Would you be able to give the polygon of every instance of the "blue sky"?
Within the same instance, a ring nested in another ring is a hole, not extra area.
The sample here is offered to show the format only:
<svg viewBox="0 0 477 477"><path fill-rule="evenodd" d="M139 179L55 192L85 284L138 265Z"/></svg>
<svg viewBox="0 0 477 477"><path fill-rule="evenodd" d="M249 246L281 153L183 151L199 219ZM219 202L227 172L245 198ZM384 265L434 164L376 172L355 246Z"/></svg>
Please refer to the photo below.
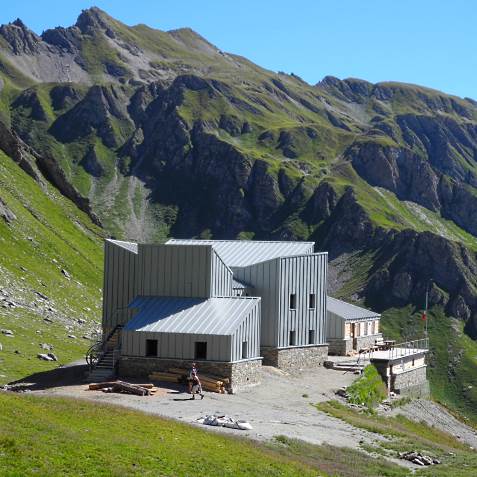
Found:
<svg viewBox="0 0 477 477"><path fill-rule="evenodd" d="M477 1L471 0L296 0L292 2L281 0L175 0L99 0L95 2L78 0L17 0L3 4L0 10L0 23L6 23L19 17L36 32L59 25L66 26L73 24L81 9L96 5L126 24L145 23L153 27L165 30L187 26L192 28L223 50L243 55L260 65L275 71L294 72L310 83L316 83L326 75L333 75L340 78L355 77L375 82L391 80L420 84L464 97L477 98Z"/></svg>

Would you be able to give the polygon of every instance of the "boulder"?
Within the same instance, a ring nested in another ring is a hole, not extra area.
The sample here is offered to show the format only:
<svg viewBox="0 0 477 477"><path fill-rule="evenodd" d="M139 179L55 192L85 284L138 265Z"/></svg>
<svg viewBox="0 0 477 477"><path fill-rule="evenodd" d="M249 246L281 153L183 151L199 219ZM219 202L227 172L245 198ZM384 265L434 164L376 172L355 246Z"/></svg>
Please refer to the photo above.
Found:
<svg viewBox="0 0 477 477"><path fill-rule="evenodd" d="M48 355L50 354L45 354L39 353L38 355L37 353L37 358L41 360L48 361L54 361L54 359L53 358Z"/></svg>

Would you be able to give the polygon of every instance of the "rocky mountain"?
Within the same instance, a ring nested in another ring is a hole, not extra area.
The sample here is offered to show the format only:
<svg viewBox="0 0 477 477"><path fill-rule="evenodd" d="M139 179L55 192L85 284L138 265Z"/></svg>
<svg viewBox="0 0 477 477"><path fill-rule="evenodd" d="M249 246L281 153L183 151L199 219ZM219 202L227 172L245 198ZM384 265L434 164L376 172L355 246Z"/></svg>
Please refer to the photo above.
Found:
<svg viewBox="0 0 477 477"><path fill-rule="evenodd" d="M74 26L55 28L36 35L19 20L0 28L0 148L40 184L45 181L53 185L111 235L132 240L157 241L172 235L178 237L282 239L313 239L331 255L333 293L362 300L382 310L414 303L421 307L426 287L431 286L430 301L463 324L468 337L477 337L477 102L415 85L396 83L372 84L362 80L327 77L311 86L295 75L268 71L237 55L223 52L189 28L164 32L142 25L126 26L95 7L82 12ZM9 215L4 206L0 206L2 216Z"/></svg>

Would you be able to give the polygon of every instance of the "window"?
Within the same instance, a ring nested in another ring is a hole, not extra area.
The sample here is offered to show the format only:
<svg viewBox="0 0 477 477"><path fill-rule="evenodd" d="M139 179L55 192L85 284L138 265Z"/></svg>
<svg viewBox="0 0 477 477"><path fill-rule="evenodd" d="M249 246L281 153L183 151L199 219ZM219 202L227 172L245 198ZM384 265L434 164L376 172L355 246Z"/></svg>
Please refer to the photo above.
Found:
<svg viewBox="0 0 477 477"><path fill-rule="evenodd" d="M315 344L315 330L309 330L308 335L308 344Z"/></svg>
<svg viewBox="0 0 477 477"><path fill-rule="evenodd" d="M289 334L289 345L291 346L295 346L296 344L296 332L294 331L290 331Z"/></svg>
<svg viewBox="0 0 477 477"><path fill-rule="evenodd" d="M248 358L248 345L247 341L243 341L245 342L242 342L242 359L244 359Z"/></svg>
<svg viewBox="0 0 477 477"><path fill-rule="evenodd" d="M291 309L296 309L296 294L290 294L289 307Z"/></svg>
<svg viewBox="0 0 477 477"><path fill-rule="evenodd" d="M146 342L146 356L148 357L157 356L158 346L158 342L157 340L147 339Z"/></svg>
<svg viewBox="0 0 477 477"><path fill-rule="evenodd" d="M309 294L309 309L314 309L316 308L315 299L315 294L313 293L311 294Z"/></svg>
<svg viewBox="0 0 477 477"><path fill-rule="evenodd" d="M207 358L207 342L195 342L195 359L200 360L206 360Z"/></svg>

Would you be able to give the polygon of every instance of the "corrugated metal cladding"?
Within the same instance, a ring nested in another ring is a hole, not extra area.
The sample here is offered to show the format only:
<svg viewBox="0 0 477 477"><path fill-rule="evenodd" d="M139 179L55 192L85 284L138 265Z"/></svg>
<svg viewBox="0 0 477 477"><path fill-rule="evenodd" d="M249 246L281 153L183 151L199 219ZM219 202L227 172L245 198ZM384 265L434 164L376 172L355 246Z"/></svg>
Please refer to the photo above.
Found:
<svg viewBox="0 0 477 477"><path fill-rule="evenodd" d="M108 330L119 324L125 324L132 316L126 307L137 295L191 297L232 296L233 273L223 262L221 258L210 245L195 246L189 245L146 245L108 240L105 245L103 320L103 329Z"/></svg>
<svg viewBox="0 0 477 477"><path fill-rule="evenodd" d="M345 335L345 322L344 318L333 313L328 309L327 316L327 338L336 338L343 339ZM331 299L328 297L328 301Z"/></svg>
<svg viewBox="0 0 477 477"><path fill-rule="evenodd" d="M147 296L205 297L210 297L212 286L211 282L212 268L211 262L212 246L190 246L152 245L140 244L138 249L142 275L141 273L140 295Z"/></svg>
<svg viewBox="0 0 477 477"><path fill-rule="evenodd" d="M313 253L314 247L314 242L297 242L275 241L215 240L175 239L171 239L166 244L174 244L197 245L204 244L213 245L214 248L229 267L245 267L257 263L280 257L290 256Z"/></svg>
<svg viewBox="0 0 477 477"><path fill-rule="evenodd" d="M278 323L277 319L278 315L279 294L278 292L280 259L274 259L269 261L263 262L243 268L234 268L234 275L237 279L253 286L252 295L261 297L261 342L261 346L277 346L278 340Z"/></svg>
<svg viewBox="0 0 477 477"><path fill-rule="evenodd" d="M137 250L137 245L132 243L110 240L106 240L104 248L105 255L104 260L103 311L102 321L103 329L107 332L112 329L118 324L124 324L132 318L132 312L127 307L130 302L138 293L137 283L140 272L139 268Z"/></svg>
<svg viewBox="0 0 477 477"><path fill-rule="evenodd" d="M232 296L233 278L233 274L231 270L224 262L215 249L212 249L212 287L211 296Z"/></svg>
<svg viewBox="0 0 477 477"><path fill-rule="evenodd" d="M295 345L300 346L314 344L326 344L327 298L327 275L328 257L327 253L315 254L284 258L280 259L278 328L279 332L278 339L278 347L285 347L290 346L290 331L295 331ZM291 309L290 302L292 293L295 297L295 309ZM314 295L315 307L310 308L310 295ZM310 342L310 330L314 331L314 341Z"/></svg>
<svg viewBox="0 0 477 477"><path fill-rule="evenodd" d="M130 306L140 308L139 313L126 325L122 332L122 347L121 354L127 356L146 356L146 340L151 339L158 340L158 358L195 359L195 342L200 341L207 342L207 359L219 361L237 361L242 359L242 345L246 342L247 355L244 359L259 357L260 298L212 298L208 299L190 298L182 298L138 297Z"/></svg>
<svg viewBox="0 0 477 477"><path fill-rule="evenodd" d="M327 307L328 311L347 320L371 319L375 319L380 318L380 314L349 303L343 301L332 297L328 297L328 305Z"/></svg>

